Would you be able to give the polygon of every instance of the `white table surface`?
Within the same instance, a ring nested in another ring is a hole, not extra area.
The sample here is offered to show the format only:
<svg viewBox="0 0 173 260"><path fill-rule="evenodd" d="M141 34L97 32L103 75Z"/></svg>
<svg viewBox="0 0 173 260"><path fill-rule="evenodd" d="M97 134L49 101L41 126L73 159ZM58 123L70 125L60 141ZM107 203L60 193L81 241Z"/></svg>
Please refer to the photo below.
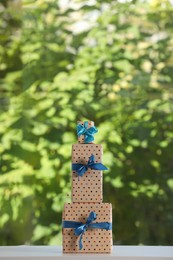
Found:
<svg viewBox="0 0 173 260"><path fill-rule="evenodd" d="M71 258L80 259L104 259L127 260L168 260L173 259L173 246L114 246L112 254L62 254L62 247L58 246L27 246L24 245L20 246L0 246L0 260L39 260L41 259L46 260L64 259L63 260Z"/></svg>

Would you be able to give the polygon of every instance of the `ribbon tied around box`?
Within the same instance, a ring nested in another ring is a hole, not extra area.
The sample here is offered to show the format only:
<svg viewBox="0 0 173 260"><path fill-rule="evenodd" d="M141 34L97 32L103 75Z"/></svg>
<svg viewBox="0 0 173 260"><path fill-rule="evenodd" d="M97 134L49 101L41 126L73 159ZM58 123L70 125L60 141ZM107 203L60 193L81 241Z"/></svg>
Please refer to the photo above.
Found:
<svg viewBox="0 0 173 260"><path fill-rule="evenodd" d="M93 170L108 170L108 168L101 163L96 163L95 160L93 153L89 158L88 162L87 163L87 164L76 163L72 163L72 170L75 171L76 171L77 175L82 177L83 176L86 171L87 173L88 168L92 169Z"/></svg>
<svg viewBox="0 0 173 260"><path fill-rule="evenodd" d="M76 236L80 236L79 241L79 249L81 250L83 248L82 239L84 234L87 230L91 228L91 229L96 228L94 229L99 229L112 230L112 223L108 222L91 223L97 218L96 213L92 211L89 215L87 219L86 218L86 223L73 221L64 220L62 223L62 227L65 228L72 228L74 229L74 233Z"/></svg>
<svg viewBox="0 0 173 260"><path fill-rule="evenodd" d="M93 126L89 128L87 128L88 126L88 121L86 121L85 120L84 125L80 124L77 125L77 134L79 138L82 135L84 135L84 141L85 143L89 143L93 141L94 139L93 134L97 133L98 131L96 127L94 126Z"/></svg>

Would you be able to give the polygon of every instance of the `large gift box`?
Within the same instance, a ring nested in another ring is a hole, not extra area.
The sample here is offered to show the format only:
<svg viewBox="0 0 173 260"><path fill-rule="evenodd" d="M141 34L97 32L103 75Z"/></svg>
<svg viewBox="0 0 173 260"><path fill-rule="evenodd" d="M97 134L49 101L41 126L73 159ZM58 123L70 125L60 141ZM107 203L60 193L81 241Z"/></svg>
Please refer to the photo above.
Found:
<svg viewBox="0 0 173 260"><path fill-rule="evenodd" d="M63 231L62 229L63 237L63 252L66 253L110 253L112 249L112 207L110 203L65 203L62 217L62 221Z"/></svg>
<svg viewBox="0 0 173 260"><path fill-rule="evenodd" d="M102 202L102 170L94 169L92 168L100 168L98 167L102 162L102 156L103 152L102 145L90 144L73 144L72 147L72 201L75 202ZM90 163L89 158L92 159L94 158L94 166ZM104 169L104 167L102 168L100 169Z"/></svg>

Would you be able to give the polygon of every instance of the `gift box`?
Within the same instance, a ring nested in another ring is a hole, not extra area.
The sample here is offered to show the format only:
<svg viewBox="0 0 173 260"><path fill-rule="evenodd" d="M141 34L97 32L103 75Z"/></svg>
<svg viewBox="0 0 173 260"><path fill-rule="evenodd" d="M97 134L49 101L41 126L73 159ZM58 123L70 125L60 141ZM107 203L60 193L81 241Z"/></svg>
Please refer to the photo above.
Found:
<svg viewBox="0 0 173 260"><path fill-rule="evenodd" d="M78 143L92 143L94 140L93 133L94 135L97 131L97 130L94 126L94 122L92 121L78 121L77 128L78 139ZM84 135L85 129L88 130L88 134L87 131Z"/></svg>
<svg viewBox="0 0 173 260"><path fill-rule="evenodd" d="M102 145L90 144L73 144L72 147L72 201L75 202L102 202L102 170L98 170L92 169L88 167L82 176L79 175L78 172L73 170L73 164L80 164L87 165L89 159L93 154L94 156L95 163L102 163L102 156L103 152Z"/></svg>
<svg viewBox="0 0 173 260"><path fill-rule="evenodd" d="M65 203L62 218L62 224L63 230L62 228L63 240L63 253L110 253L112 249L112 205L109 203Z"/></svg>

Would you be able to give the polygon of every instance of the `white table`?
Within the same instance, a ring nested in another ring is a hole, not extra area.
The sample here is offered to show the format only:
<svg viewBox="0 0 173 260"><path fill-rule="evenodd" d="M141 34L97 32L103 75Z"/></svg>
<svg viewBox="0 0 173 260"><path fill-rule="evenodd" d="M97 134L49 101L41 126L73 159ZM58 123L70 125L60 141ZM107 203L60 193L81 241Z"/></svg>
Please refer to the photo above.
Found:
<svg viewBox="0 0 173 260"><path fill-rule="evenodd" d="M43 259L44 260L48 260L63 259L63 260L71 258L76 259L100 259L130 260L168 260L173 259L173 246L114 246L112 254L62 254L62 247L58 246L27 246L21 245L23 246L0 246L0 260L39 260Z"/></svg>

